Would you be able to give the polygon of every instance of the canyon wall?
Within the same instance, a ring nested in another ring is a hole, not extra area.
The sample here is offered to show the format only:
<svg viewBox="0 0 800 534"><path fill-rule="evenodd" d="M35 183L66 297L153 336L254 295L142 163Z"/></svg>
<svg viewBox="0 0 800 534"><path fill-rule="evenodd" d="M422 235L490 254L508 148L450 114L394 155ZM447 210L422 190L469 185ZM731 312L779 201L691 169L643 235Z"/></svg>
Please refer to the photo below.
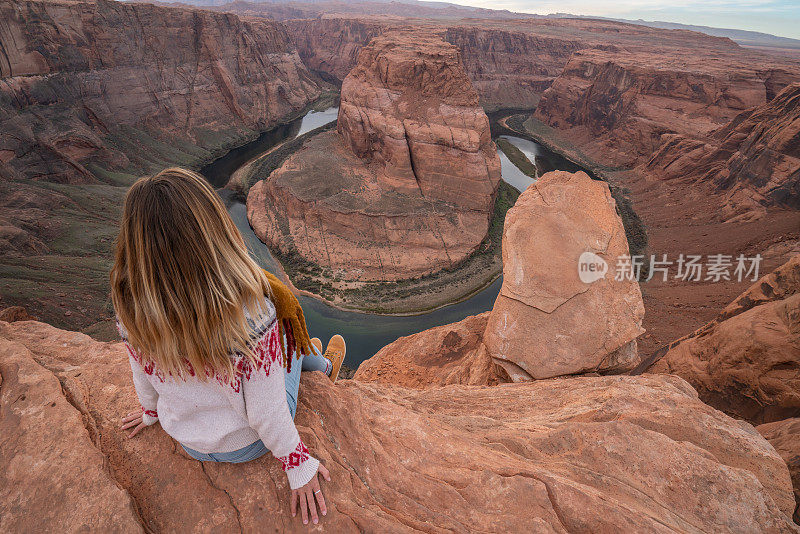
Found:
<svg viewBox="0 0 800 534"><path fill-rule="evenodd" d="M394 32L377 38L360 51L358 64L343 82L337 131L318 134L271 175L251 188L248 198L248 217L258 237L287 256L298 254L301 260L331 270L333 276L345 280L391 280L416 277L457 265L475 251L486 237L500 175L499 159L490 137L489 122L465 73L456 47L418 33Z"/></svg>
<svg viewBox="0 0 800 534"><path fill-rule="evenodd" d="M390 23L365 19L332 17L299 20L287 20L285 23L302 60L308 68L326 76L329 80L340 83L356 65L360 49L388 28L393 27Z"/></svg>
<svg viewBox="0 0 800 534"><path fill-rule="evenodd" d="M0 2L0 42L4 53L0 62L0 121L1 127L0 177L7 179L31 179L70 183L95 181L91 168L93 163L108 169L126 170L132 159L147 159L147 154L136 154L136 130L160 141L214 148L249 131L263 130L293 111L298 111L319 94L281 25L259 21L246 23L234 15L99 0L95 2Z"/></svg>
<svg viewBox="0 0 800 534"><path fill-rule="evenodd" d="M480 96L481 104L488 110L503 108L534 108L540 96L560 73L572 53L589 45L578 38L533 35L528 32L466 26L451 26L444 31L444 39L458 47L461 52L467 72Z"/></svg>
<svg viewBox="0 0 800 534"><path fill-rule="evenodd" d="M750 64L746 61L720 55L719 61L710 62L687 51L671 50L660 53L591 51L575 53L560 75L543 95L535 114L536 118L565 134L604 163L633 167L647 161L661 144L663 133L678 133L689 137L702 139L726 124L742 111L763 104L800 74L800 70L792 72L781 68Z"/></svg>
<svg viewBox="0 0 800 534"><path fill-rule="evenodd" d="M644 174L704 186L706 191L727 190L730 199L721 201L726 217L730 218L760 205L798 206L798 175L800 151L797 142L797 88L782 93L787 86L800 80L800 63L757 55L743 49L739 52L722 49L709 49L710 61L701 54L684 49L665 49L653 52L604 52L585 50L574 54L560 75L543 95L534 116L598 163L613 167L636 168Z"/></svg>
<svg viewBox="0 0 800 534"><path fill-rule="evenodd" d="M310 69L329 76L331 80L342 80L355 65L359 50L373 38L385 32L400 29L416 28L432 36L438 36L459 48L466 71L480 98L481 105L488 110L507 107L534 108L539 96L559 73L573 52L591 45L580 39L553 35L536 35L523 31L512 31L498 28L464 25L447 26L430 22L373 18L343 18L327 16L319 19L286 21L302 59Z"/></svg>
<svg viewBox="0 0 800 534"><path fill-rule="evenodd" d="M136 177L174 164L195 166L252 137L310 104L321 92L295 51L283 26L267 21L244 21L232 14L118 2L16 1L0 0L0 258L5 284L0 285L0 305L24 304L41 319L82 329L111 316L106 306L110 250L116 231L118 213L127 187Z"/></svg>
<svg viewBox="0 0 800 534"><path fill-rule="evenodd" d="M768 102L742 112L711 136L697 139L676 134L664 136L662 145L645 166L647 171L665 179L675 179L687 182L698 181L709 182L719 189L729 191L733 202L772 205L777 204L800 209L800 82L788 86ZM728 206L734 213L738 206Z"/></svg>

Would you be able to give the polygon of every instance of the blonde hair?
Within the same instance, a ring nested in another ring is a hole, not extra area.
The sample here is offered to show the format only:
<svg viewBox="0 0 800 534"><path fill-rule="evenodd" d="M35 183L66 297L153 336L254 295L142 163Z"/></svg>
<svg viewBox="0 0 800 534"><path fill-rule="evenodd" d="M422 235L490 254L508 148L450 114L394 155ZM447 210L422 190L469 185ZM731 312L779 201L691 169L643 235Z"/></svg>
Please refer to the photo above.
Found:
<svg viewBox="0 0 800 534"><path fill-rule="evenodd" d="M128 334L128 341L144 360L151 362L164 373L183 377L195 374L201 381L214 374L231 379L235 376L231 352L240 352L252 360L251 333L244 310L254 315L263 306L264 296L270 294L269 283L263 271L249 255L242 237L213 188L198 174L182 168L169 168L153 176L139 179L127 192L115 253L115 262L110 274L112 302L118 317Z"/></svg>

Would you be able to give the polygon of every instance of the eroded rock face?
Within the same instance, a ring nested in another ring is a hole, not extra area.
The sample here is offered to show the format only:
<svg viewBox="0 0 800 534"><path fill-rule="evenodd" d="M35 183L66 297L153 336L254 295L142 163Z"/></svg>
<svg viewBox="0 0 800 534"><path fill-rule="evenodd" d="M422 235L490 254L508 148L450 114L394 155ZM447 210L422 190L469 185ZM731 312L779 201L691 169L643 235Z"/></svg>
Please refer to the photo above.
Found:
<svg viewBox="0 0 800 534"><path fill-rule="evenodd" d="M383 168L386 181L385 188L408 194L417 192L426 199L442 200L464 208L487 212L491 210L495 190L500 179L499 160L491 136L488 119L478 103L478 97L462 65L458 49L437 38L426 38L420 33L395 34L375 39L359 53L359 62L343 82L338 124L338 131L346 144L358 157Z"/></svg>
<svg viewBox="0 0 800 534"><path fill-rule="evenodd" d="M702 140L688 139L679 135L666 136L662 145L647 165L647 170L667 179L710 182L720 189L730 192L732 203L741 204L747 201L751 204L780 205L800 209L800 143L796 142L800 134L800 82L787 87L770 101L743 112L709 138ZM734 213L737 206L728 206Z"/></svg>
<svg viewBox="0 0 800 534"><path fill-rule="evenodd" d="M650 368L650 372L677 374L691 383L697 390L704 401L730 414L758 424L800 415L800 296L791 276L795 274L800 256L796 256L775 273L765 276L723 311L718 319L707 324L690 335L671 344L661 359ZM770 298L764 294L773 284L778 288Z"/></svg>
<svg viewBox="0 0 800 534"><path fill-rule="evenodd" d="M499 532L567 531L572 532L686 530L791 532L794 503L789 472L773 448L747 423L736 421L700 402L692 388L679 378L667 376L574 378L487 387L448 386L420 391L348 380L334 386L319 374L303 376L297 422L303 440L331 471L332 482L324 486L329 512L318 528L332 532L400 532L441 530ZM156 425L129 441L118 427L120 415L136 406L123 345L96 342L81 334L62 331L40 323L0 323L0 371L3 375L1 420L3 439L0 477L9 477L20 453L45 462L53 453L61 460L56 466L42 462L42 478L19 485L2 484L0 492L41 492L48 496L48 506L21 502L12 510L5 494L0 502L3 523L14 531L21 513L46 530L79 528L87 516L110 522L108 530L135 530L128 507L114 504L132 498L148 531L223 531L277 529L288 532L307 532L298 517L292 520L288 510L289 490L277 461L268 456L245 464L202 464L191 459ZM79 491L54 500L50 489L78 467L77 482L108 487L111 476L122 489ZM16 450L17 437L44 424L51 428L36 433L36 444ZM109 473L91 474L89 459L104 457ZM32 375L52 385L47 394ZM59 395L59 380L72 405Z"/></svg>
<svg viewBox="0 0 800 534"><path fill-rule="evenodd" d="M633 368L639 362L635 340L643 331L641 326L644 310L638 282L627 278L617 281L614 270L618 257L629 254L625 232L606 183L592 180L583 172L573 173L555 171L546 174L522 194L515 205L507 214L503 238L503 285L490 315L484 337L489 353L515 381L589 372L619 372ZM579 277L579 259L584 252L594 253L609 265L605 277L590 283L583 283Z"/></svg>
<svg viewBox="0 0 800 534"><path fill-rule="evenodd" d="M793 516L795 523L800 524L800 418L793 418L760 425L756 428L770 443L787 463L792 479L797 506Z"/></svg>
<svg viewBox="0 0 800 534"><path fill-rule="evenodd" d="M84 329L106 315L108 261L126 188L138 177L173 165L196 166L225 152L231 145L242 143L308 105L321 91L302 63L283 26L269 21L245 21L232 14L110 1L76 1L0 0L0 262L15 288L0 284L0 306L23 305L37 316ZM48 272L46 293L37 294L44 262ZM76 303L67 316L60 303ZM55 187L49 181L70 185Z"/></svg>
<svg viewBox="0 0 800 534"><path fill-rule="evenodd" d="M489 316L489 311L475 316L468 317L461 321L433 328L403 337L384 347L372 357L360 364L354 377L357 381L397 385L414 388L425 388L450 384L492 385L504 380L504 376L497 371L482 342L484 332Z"/></svg>
<svg viewBox="0 0 800 534"><path fill-rule="evenodd" d="M759 305L787 298L800 292L800 254L792 257L785 263L770 273L762 277L754 284L723 309L717 320L721 321L739 314Z"/></svg>
<svg viewBox="0 0 800 534"><path fill-rule="evenodd" d="M343 280L391 280L428 274L460 263L476 250L486 236L500 177L500 162L490 136L488 120L464 71L456 48L440 40L415 33L398 33L375 39L360 52L359 63L343 84L337 131L316 135L267 179L252 187L248 197L248 217L258 237L287 255L298 254L305 260L328 269Z"/></svg>
<svg viewBox="0 0 800 534"><path fill-rule="evenodd" d="M4 81L0 94L0 177L72 182L94 181L91 163L118 170L132 163L129 158L141 158L140 148L125 145L133 139L147 143L147 134L166 143L180 141L211 148L242 135L246 130L263 130L292 111L300 110L319 94L282 26L264 21L243 22L236 15L105 1L92 2L6 1L0 3L2 49L6 50L0 69ZM175 149L189 148L176 143Z"/></svg>
<svg viewBox="0 0 800 534"><path fill-rule="evenodd" d="M753 57L747 51L718 47L709 52L718 57L716 62L705 61L702 54L691 54L685 49L676 48L647 52L581 50L573 55L560 75L543 95L534 117L562 132L568 132L570 139L601 162L633 167L647 162L662 144L662 135L670 133L701 141L727 124L743 111L764 104L800 75L797 65L765 56Z"/></svg>

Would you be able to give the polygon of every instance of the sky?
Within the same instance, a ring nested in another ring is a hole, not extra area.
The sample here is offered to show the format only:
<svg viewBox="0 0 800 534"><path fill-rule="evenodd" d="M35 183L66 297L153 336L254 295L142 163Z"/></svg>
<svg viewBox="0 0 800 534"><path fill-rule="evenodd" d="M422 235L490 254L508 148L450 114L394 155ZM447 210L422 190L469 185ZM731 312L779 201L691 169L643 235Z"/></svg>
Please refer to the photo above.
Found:
<svg viewBox="0 0 800 534"><path fill-rule="evenodd" d="M620 0L615 2L583 0L545 0L537 1L515 0L449 0L455 3L472 6L541 14L564 13L631 19L653 20L757 31L785 37L800 39L800 0Z"/></svg>

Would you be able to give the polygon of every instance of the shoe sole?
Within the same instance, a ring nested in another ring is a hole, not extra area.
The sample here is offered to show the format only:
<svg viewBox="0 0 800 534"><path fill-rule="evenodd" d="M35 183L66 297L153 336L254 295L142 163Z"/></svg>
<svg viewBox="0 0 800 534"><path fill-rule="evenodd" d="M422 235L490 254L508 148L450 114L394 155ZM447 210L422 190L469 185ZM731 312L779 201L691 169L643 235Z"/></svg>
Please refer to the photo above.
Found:
<svg viewBox="0 0 800 534"><path fill-rule="evenodd" d="M338 376L344 360L346 353L346 343L343 337L341 337L343 345L341 358L338 362L333 362L333 367L331 373L331 381L335 384L338 379Z"/></svg>

